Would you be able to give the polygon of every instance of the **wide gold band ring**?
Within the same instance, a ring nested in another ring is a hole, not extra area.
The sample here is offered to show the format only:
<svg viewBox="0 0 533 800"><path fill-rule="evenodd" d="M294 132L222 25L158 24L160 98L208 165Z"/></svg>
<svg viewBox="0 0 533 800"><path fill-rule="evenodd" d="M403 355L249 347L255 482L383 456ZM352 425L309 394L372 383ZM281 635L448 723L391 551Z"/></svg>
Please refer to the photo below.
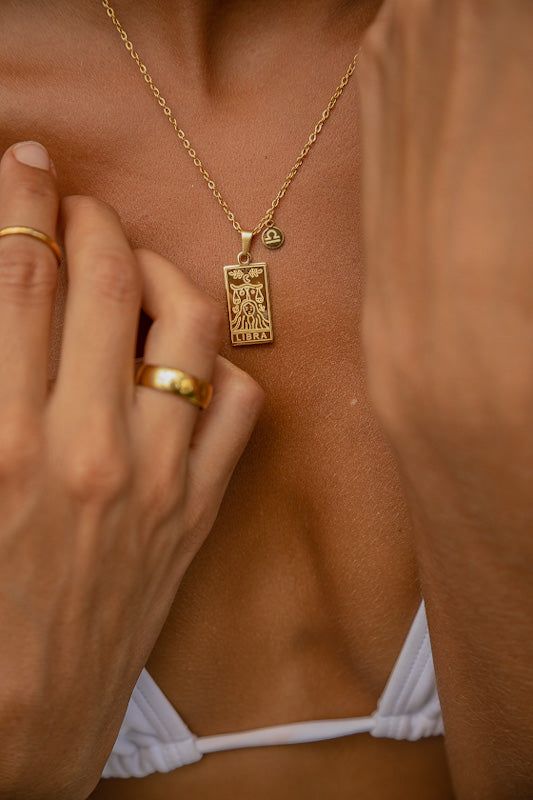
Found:
<svg viewBox="0 0 533 800"><path fill-rule="evenodd" d="M55 240L43 232L28 226L8 226L0 229L0 237L12 235L23 235L30 236L42 242L50 248L56 257L59 267L62 257L62 253L59 245Z"/></svg>
<svg viewBox="0 0 533 800"><path fill-rule="evenodd" d="M142 363L136 371L135 378L136 384L174 394L184 398L193 405L201 409L207 409L212 397L213 389L211 384L178 369L158 365Z"/></svg>

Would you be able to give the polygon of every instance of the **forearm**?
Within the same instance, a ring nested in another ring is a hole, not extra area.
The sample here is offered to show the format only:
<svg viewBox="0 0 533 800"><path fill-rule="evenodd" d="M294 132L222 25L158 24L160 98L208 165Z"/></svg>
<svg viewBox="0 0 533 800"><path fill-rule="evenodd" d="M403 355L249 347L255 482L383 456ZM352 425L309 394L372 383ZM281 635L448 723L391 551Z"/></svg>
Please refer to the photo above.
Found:
<svg viewBox="0 0 533 800"><path fill-rule="evenodd" d="M384 4L382 15L368 35L360 65L366 287L363 325L370 392L376 411L398 455L416 532L416 547L433 648L453 779L460 800L523 800L533 797L533 513L532 505L533 439L531 428L533 401L532 349L533 287L531 264L533 229L531 225L533 110L531 29L532 3L467 0L398 0Z"/></svg>
<svg viewBox="0 0 533 800"><path fill-rule="evenodd" d="M518 436L506 459L497 459L495 442L498 432L487 430L469 451L457 447L460 458L440 457L433 438L431 448L413 430L410 444L398 448L416 534L416 545L445 725L447 747L459 800L524 800L533 796L533 638L531 634L533 614L533 515L531 509L531 465L524 444L528 436Z"/></svg>

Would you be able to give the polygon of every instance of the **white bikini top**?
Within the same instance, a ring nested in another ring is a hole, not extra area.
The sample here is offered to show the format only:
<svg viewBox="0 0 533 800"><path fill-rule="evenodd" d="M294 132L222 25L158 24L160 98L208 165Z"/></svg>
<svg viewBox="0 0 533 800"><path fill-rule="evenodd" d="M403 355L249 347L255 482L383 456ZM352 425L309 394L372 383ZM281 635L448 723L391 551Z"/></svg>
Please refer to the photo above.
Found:
<svg viewBox="0 0 533 800"><path fill-rule="evenodd" d="M437 690L425 608L422 600L407 637L375 710L372 716L294 723L235 733L198 737L192 733L146 670L142 672L133 692L115 745L103 772L103 778L143 777L155 772L168 772L201 759L203 755L210 752L262 746L292 744L330 739L365 732L377 737L414 740L424 737L443 733L443 723Z"/></svg>

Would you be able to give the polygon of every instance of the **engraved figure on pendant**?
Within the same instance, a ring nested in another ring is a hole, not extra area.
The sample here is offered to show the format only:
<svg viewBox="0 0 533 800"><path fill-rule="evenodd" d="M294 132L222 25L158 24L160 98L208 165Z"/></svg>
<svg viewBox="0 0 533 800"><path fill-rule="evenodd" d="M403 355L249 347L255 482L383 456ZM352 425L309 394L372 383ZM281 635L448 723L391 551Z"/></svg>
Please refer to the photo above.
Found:
<svg viewBox="0 0 533 800"><path fill-rule="evenodd" d="M225 269L231 339L233 345L266 343L273 341L266 264L257 264L227 267Z"/></svg>
<svg viewBox="0 0 533 800"><path fill-rule="evenodd" d="M270 331L270 326L264 302L263 283L255 283L247 282L239 285L233 284L229 284L232 291L233 312L232 329L235 331ZM256 272L262 272L260 269Z"/></svg>

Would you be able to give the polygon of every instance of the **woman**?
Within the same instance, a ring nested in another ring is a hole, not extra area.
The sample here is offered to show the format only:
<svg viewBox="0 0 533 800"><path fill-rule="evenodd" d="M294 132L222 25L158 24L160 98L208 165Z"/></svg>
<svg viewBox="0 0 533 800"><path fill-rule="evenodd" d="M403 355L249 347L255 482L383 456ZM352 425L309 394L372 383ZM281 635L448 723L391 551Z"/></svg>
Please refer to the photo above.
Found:
<svg viewBox="0 0 533 800"><path fill-rule="evenodd" d="M318 0L304 3L119 1L114 5L14 2L2 8L0 229L23 224L53 237L59 198L69 284L61 356L57 342L62 303L56 312L48 395L43 368L57 267L47 243L8 232L0 241L2 342L6 352L2 396L3 586L7 586L3 704L5 796L85 798L104 770L95 798L381 798L527 798L533 794L533 711L531 701L531 424L531 224L531 5L526 2L407 0ZM278 206L253 238L236 232L211 195L217 187L246 232L260 219L362 40L357 85L350 81ZM130 373L140 305L155 322L138 336L137 356L197 379L192 396L207 407L208 382L214 385L213 403L203 411L154 387L151 372ZM58 179L34 147L21 163L10 146L25 138L47 145ZM259 383L265 392L264 410L217 513L229 477L261 410ZM266 344L233 348L246 328L266 333ZM165 116L165 103L190 140L189 159ZM263 249L258 237L267 230L285 242L278 250ZM216 180L216 187L202 182L196 153ZM401 652L400 686L389 683ZM366 284L363 294L361 246L364 235ZM236 739L211 738L263 729ZM220 324L227 308L230 333ZM154 103L154 85L166 101Z"/></svg>

